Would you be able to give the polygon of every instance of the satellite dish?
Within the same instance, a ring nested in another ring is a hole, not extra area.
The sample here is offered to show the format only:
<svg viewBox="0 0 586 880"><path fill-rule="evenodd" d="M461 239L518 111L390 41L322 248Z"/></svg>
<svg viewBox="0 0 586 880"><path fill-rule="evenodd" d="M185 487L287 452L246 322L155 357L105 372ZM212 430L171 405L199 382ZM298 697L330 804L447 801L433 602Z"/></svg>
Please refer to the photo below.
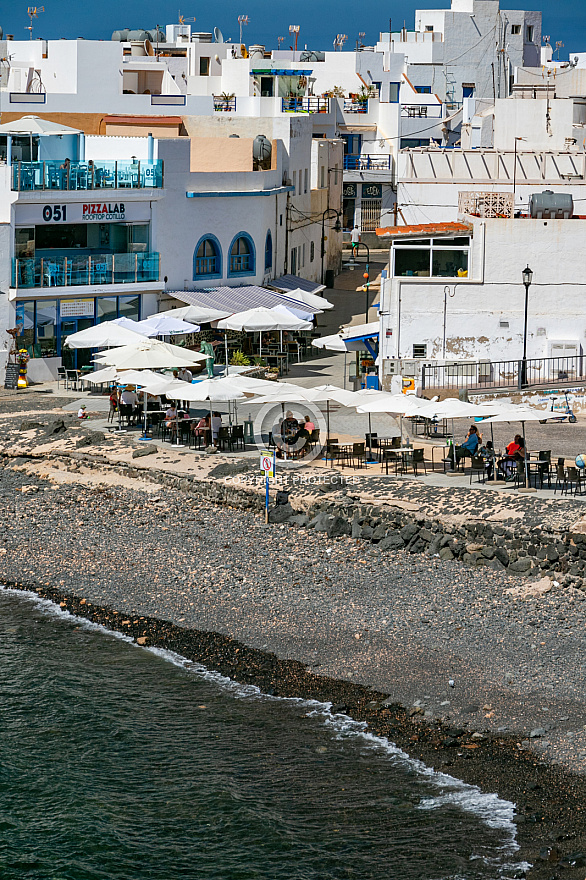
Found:
<svg viewBox="0 0 586 880"><path fill-rule="evenodd" d="M224 41L223 35L221 31L218 27L214 27L214 41L217 43L223 43Z"/></svg>

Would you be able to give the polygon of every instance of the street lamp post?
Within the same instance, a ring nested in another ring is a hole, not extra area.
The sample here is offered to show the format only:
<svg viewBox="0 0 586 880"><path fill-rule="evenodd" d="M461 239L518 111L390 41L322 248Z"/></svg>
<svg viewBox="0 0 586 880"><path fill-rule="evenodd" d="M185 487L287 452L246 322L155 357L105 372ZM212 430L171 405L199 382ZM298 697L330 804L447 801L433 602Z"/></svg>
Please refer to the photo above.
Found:
<svg viewBox="0 0 586 880"><path fill-rule="evenodd" d="M333 208L327 208L322 214L321 247L321 283L324 284L324 267L325 245L325 222L327 214L333 214L336 218L336 222L332 229L338 233L342 230L342 226L340 222L340 216L341 212Z"/></svg>
<svg viewBox="0 0 586 880"><path fill-rule="evenodd" d="M527 383L527 334L528 312L528 301L529 291L532 281L533 273L528 264L522 273L525 290L524 328L523 345L523 355L521 367L521 387L526 387Z"/></svg>

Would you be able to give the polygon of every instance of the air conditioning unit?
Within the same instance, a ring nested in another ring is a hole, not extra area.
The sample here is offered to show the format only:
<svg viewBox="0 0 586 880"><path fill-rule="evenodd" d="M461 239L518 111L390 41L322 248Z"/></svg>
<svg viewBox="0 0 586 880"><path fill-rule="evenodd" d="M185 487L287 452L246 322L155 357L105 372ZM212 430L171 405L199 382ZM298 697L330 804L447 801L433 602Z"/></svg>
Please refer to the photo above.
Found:
<svg viewBox="0 0 586 880"><path fill-rule="evenodd" d="M421 377L423 361L419 359L402 359L400 362L400 374L403 376L417 378Z"/></svg>

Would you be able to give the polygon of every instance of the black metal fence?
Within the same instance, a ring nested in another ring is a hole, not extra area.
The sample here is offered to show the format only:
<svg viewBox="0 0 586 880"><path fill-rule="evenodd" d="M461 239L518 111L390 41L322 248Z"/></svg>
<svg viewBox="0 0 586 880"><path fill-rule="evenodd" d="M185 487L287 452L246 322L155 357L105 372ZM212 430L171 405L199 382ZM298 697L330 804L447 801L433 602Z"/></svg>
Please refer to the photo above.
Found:
<svg viewBox="0 0 586 880"><path fill-rule="evenodd" d="M575 356L528 359L524 370L523 360L469 362L437 365L423 364L421 383L422 390L445 389L466 389L476 391L506 389L520 389L526 387L570 386L579 383L586 382L586 357L579 355Z"/></svg>

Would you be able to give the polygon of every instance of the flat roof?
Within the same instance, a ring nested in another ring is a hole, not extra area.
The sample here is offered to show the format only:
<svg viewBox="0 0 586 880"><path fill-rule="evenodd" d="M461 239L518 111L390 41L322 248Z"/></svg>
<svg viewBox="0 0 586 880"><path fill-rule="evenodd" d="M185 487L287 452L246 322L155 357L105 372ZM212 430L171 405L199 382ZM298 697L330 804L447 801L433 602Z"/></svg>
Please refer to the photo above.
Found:
<svg viewBox="0 0 586 880"><path fill-rule="evenodd" d="M140 124L157 125L170 124L179 125L183 123L182 117L178 116L126 116L108 115L104 117L104 122L116 122L122 124Z"/></svg>
<svg viewBox="0 0 586 880"><path fill-rule="evenodd" d="M376 228L376 235L381 238L407 238L430 237L442 235L456 234L470 234L473 230L473 225L468 223L458 222L444 222L440 223L419 224Z"/></svg>

